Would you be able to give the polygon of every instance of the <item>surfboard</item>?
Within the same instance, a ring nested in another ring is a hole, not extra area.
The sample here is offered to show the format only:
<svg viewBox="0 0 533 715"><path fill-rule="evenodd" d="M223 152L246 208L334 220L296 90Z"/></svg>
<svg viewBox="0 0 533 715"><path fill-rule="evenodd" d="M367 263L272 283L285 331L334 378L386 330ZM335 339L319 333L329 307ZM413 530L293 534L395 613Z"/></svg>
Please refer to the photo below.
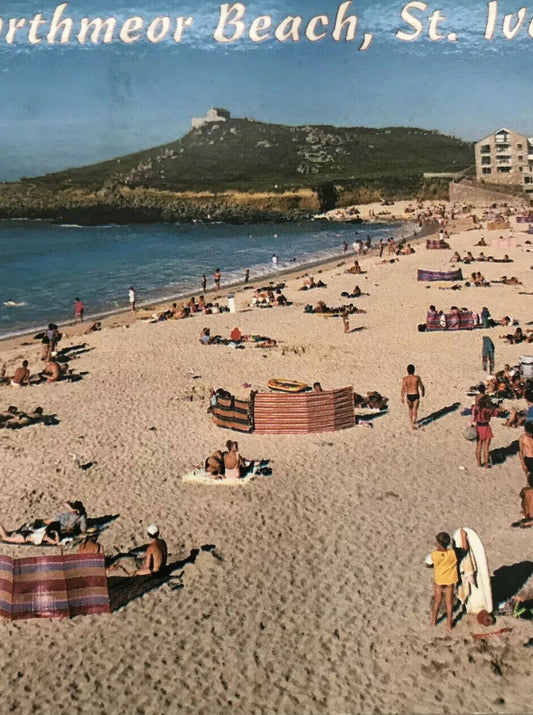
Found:
<svg viewBox="0 0 533 715"><path fill-rule="evenodd" d="M483 543L477 533L469 527L462 527L466 534L470 550L471 561L474 571L472 578L468 578L469 565L468 560L468 555L459 563L459 570L462 577L463 585L470 591L465 600L467 613L476 614L483 610L490 614L493 610L493 603L489 568ZM453 535L453 540L456 547L461 548L461 529L457 529Z"/></svg>

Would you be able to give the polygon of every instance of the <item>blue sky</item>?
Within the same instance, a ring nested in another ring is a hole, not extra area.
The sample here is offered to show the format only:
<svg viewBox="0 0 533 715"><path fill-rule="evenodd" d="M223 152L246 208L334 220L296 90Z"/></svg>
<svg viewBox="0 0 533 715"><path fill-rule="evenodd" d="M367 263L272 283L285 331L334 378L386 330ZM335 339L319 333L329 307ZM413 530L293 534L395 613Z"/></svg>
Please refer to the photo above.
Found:
<svg viewBox="0 0 533 715"><path fill-rule="evenodd" d="M274 39L255 44L246 37L226 46L212 39L220 11L220 3L183 0L127 3L110 0L73 0L64 13L78 23L81 17L116 17L119 25L130 16L141 16L147 25L155 16L193 16L194 22L179 45L168 39L156 45L143 39L128 46L118 40L108 45L82 46L74 40L67 45L29 44L27 31L21 30L12 44L5 42L9 18L31 18L39 11L48 22L58 2L28 0L1 4L0 15L4 22L0 34L0 180L9 180L86 164L173 141L189 130L191 116L203 115L210 106L225 106L234 115L287 124L329 124L347 126L419 126L473 141L504 125L533 136L533 116L531 112L533 40L526 35L533 9L514 40L501 39L502 15L516 12L522 4L500 0L494 40L483 40L488 3L469 0L427 2L427 9L411 11L425 25L420 39L405 43L396 38L396 31L415 32L399 15L407 2L353 1L348 13L358 17L358 30L355 42L334 42L330 29L340 3L329 0L266 0L244 3L246 28L258 15L270 15L275 26L289 15L301 15L305 24L316 15L326 15L330 19L329 37L313 44L305 39L282 43ZM457 42L427 39L428 18L437 9L447 18L440 27L442 33L456 32ZM364 31L375 37L368 51L358 52Z"/></svg>

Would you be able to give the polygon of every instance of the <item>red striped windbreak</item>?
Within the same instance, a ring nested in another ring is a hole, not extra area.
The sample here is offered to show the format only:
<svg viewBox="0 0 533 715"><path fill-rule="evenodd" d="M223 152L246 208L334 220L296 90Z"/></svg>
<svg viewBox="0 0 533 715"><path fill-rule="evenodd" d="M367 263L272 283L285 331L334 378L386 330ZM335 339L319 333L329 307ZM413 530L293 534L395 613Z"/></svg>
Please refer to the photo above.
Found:
<svg viewBox="0 0 533 715"><path fill-rule="evenodd" d="M110 612L110 608L105 567L105 558L103 554L71 554L65 555L34 557L16 559L0 555L0 615L11 620L48 617L67 617Z"/></svg>
<svg viewBox="0 0 533 715"><path fill-rule="evenodd" d="M355 421L353 387L319 392L312 392L295 394L283 393L259 393L254 396L254 426L257 433L286 434L334 431L354 427Z"/></svg>

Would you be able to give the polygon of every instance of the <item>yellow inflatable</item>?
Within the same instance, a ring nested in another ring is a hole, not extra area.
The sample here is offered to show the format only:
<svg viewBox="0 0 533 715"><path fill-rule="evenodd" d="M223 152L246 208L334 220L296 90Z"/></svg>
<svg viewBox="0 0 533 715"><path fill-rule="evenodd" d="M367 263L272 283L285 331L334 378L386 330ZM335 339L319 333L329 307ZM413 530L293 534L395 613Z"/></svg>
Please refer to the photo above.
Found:
<svg viewBox="0 0 533 715"><path fill-rule="evenodd" d="M296 393L305 391L310 389L308 384L298 381L289 380L287 379L273 378L268 381L268 387L272 390L292 393Z"/></svg>

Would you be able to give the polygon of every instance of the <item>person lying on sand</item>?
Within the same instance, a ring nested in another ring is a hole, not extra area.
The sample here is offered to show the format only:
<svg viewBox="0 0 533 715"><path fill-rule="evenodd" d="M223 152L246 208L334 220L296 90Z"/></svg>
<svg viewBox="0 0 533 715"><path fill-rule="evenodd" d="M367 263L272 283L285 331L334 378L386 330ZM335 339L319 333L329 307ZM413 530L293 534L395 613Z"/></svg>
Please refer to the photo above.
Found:
<svg viewBox="0 0 533 715"><path fill-rule="evenodd" d="M521 328L518 326L513 334L499 335L500 339L502 339L506 342L512 344L518 344L525 341L526 338Z"/></svg>
<svg viewBox="0 0 533 715"><path fill-rule="evenodd" d="M365 293L361 291L360 286L356 285L353 290L352 293L344 292L341 293L341 297L356 298L363 296L368 296L369 294L370 293Z"/></svg>
<svg viewBox="0 0 533 715"><path fill-rule="evenodd" d="M85 334L88 334L92 332L100 331L102 329L100 320L94 323L85 331Z"/></svg>
<svg viewBox="0 0 533 715"><path fill-rule="evenodd" d="M60 525L56 522L51 522L48 524L43 524L33 528L23 529L19 532L15 531L7 532L4 527L0 524L0 538L2 542L17 544L28 543L39 546L43 543L54 545L60 544L61 532ZM36 524L41 524L41 522L36 522Z"/></svg>
<svg viewBox="0 0 533 715"><path fill-rule="evenodd" d="M154 524L150 524L147 529L147 533L150 539L150 542L147 549L142 567L134 572L133 576L156 576L166 565L168 552L166 542L160 536L159 528Z"/></svg>
<svg viewBox="0 0 533 715"><path fill-rule="evenodd" d="M43 408L39 406L32 411L26 412L18 410L16 406L10 406L6 412L0 414L0 428L16 429L41 422L43 422L49 418L43 414Z"/></svg>

